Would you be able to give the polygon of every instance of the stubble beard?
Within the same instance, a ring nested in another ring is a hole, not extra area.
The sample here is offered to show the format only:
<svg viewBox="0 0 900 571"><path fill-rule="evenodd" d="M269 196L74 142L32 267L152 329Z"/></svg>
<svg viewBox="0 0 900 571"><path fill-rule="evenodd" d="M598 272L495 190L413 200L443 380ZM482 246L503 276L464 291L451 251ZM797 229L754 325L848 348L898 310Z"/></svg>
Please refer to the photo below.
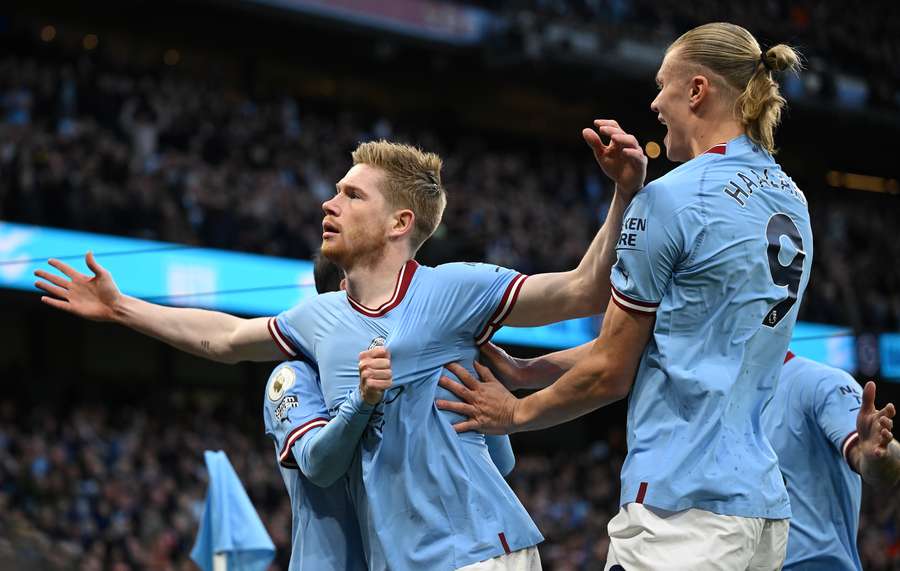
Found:
<svg viewBox="0 0 900 571"><path fill-rule="evenodd" d="M344 271L357 267L373 267L383 258L388 242L387 237L382 233L361 229L354 231L347 231L347 236L341 236L342 245L330 245L323 241L320 253Z"/></svg>

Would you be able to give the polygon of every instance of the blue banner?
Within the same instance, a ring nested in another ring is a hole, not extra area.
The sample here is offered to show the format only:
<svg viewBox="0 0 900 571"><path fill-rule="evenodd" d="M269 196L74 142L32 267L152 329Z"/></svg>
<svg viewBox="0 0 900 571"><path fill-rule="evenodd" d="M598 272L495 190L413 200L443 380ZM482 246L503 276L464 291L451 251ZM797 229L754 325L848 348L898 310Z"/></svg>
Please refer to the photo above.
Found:
<svg viewBox="0 0 900 571"><path fill-rule="evenodd" d="M879 350L881 362L881 374L883 378L900 382L900 333L891 333L889 334L882 334L880 337Z"/></svg>
<svg viewBox="0 0 900 571"><path fill-rule="evenodd" d="M0 287L35 291L33 271L38 268L52 269L46 263L49 257L61 259L82 272L91 275L84 263L85 251L93 251L99 263L111 272L124 293L163 304L199 307L255 316L274 315L315 294L311 262L82 232L0 222ZM853 372L857 369L855 339L845 327L797 322L791 347L795 353ZM494 337L495 342L549 349L564 349L592 341L597 335L599 318L586 318L533 328L502 328ZM883 375L900 378L900 334L882 336Z"/></svg>

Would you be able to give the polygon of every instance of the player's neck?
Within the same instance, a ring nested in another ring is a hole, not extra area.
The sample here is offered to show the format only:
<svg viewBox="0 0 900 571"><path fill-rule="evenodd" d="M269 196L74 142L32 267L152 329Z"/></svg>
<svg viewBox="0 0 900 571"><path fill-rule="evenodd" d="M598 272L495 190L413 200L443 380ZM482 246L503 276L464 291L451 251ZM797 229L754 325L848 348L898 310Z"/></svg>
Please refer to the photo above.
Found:
<svg viewBox="0 0 900 571"><path fill-rule="evenodd" d="M359 263L345 269L348 295L362 305L372 308L378 307L390 300L394 293L398 275L410 256L407 249L387 247L382 256Z"/></svg>
<svg viewBox="0 0 900 571"><path fill-rule="evenodd" d="M735 120L721 121L704 121L699 124L694 134L690 139L692 158L701 155L711 148L719 144L727 142L745 133L745 129L741 123Z"/></svg>

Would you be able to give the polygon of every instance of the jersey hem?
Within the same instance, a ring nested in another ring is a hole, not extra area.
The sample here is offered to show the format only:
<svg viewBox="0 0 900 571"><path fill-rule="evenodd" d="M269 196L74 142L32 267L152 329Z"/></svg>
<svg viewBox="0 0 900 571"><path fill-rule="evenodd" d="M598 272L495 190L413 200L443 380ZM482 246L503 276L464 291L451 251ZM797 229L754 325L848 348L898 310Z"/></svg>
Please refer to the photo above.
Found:
<svg viewBox="0 0 900 571"><path fill-rule="evenodd" d="M789 507L766 509L760 509L743 502L734 503L716 502L669 502L653 500L648 502L645 498L641 505L676 512L692 509L698 509L721 515L751 518L776 519L787 519L791 517L791 512ZM620 499L620 508L630 504L635 502L636 493L631 493L627 496L623 493ZM784 503L788 503L787 496Z"/></svg>

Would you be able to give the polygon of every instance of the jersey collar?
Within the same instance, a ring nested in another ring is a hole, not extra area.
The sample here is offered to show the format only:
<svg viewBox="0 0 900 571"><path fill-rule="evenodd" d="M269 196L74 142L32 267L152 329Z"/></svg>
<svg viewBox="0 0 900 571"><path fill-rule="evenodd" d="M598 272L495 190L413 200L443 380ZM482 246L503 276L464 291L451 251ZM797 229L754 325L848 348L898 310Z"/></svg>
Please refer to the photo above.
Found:
<svg viewBox="0 0 900 571"><path fill-rule="evenodd" d="M414 274L419 265L415 260L408 260L400 270L398 274L393 294L385 303L376 308L370 308L365 306L352 298L348 292L347 297L351 307L365 316L374 318L383 316L401 303L411 283Z"/></svg>
<svg viewBox="0 0 900 571"><path fill-rule="evenodd" d="M791 360L796 356L789 349L785 357L784 362L785 364Z"/></svg>
<svg viewBox="0 0 900 571"><path fill-rule="evenodd" d="M702 154L716 154L725 155L727 150L727 143L720 143L711 147Z"/></svg>

